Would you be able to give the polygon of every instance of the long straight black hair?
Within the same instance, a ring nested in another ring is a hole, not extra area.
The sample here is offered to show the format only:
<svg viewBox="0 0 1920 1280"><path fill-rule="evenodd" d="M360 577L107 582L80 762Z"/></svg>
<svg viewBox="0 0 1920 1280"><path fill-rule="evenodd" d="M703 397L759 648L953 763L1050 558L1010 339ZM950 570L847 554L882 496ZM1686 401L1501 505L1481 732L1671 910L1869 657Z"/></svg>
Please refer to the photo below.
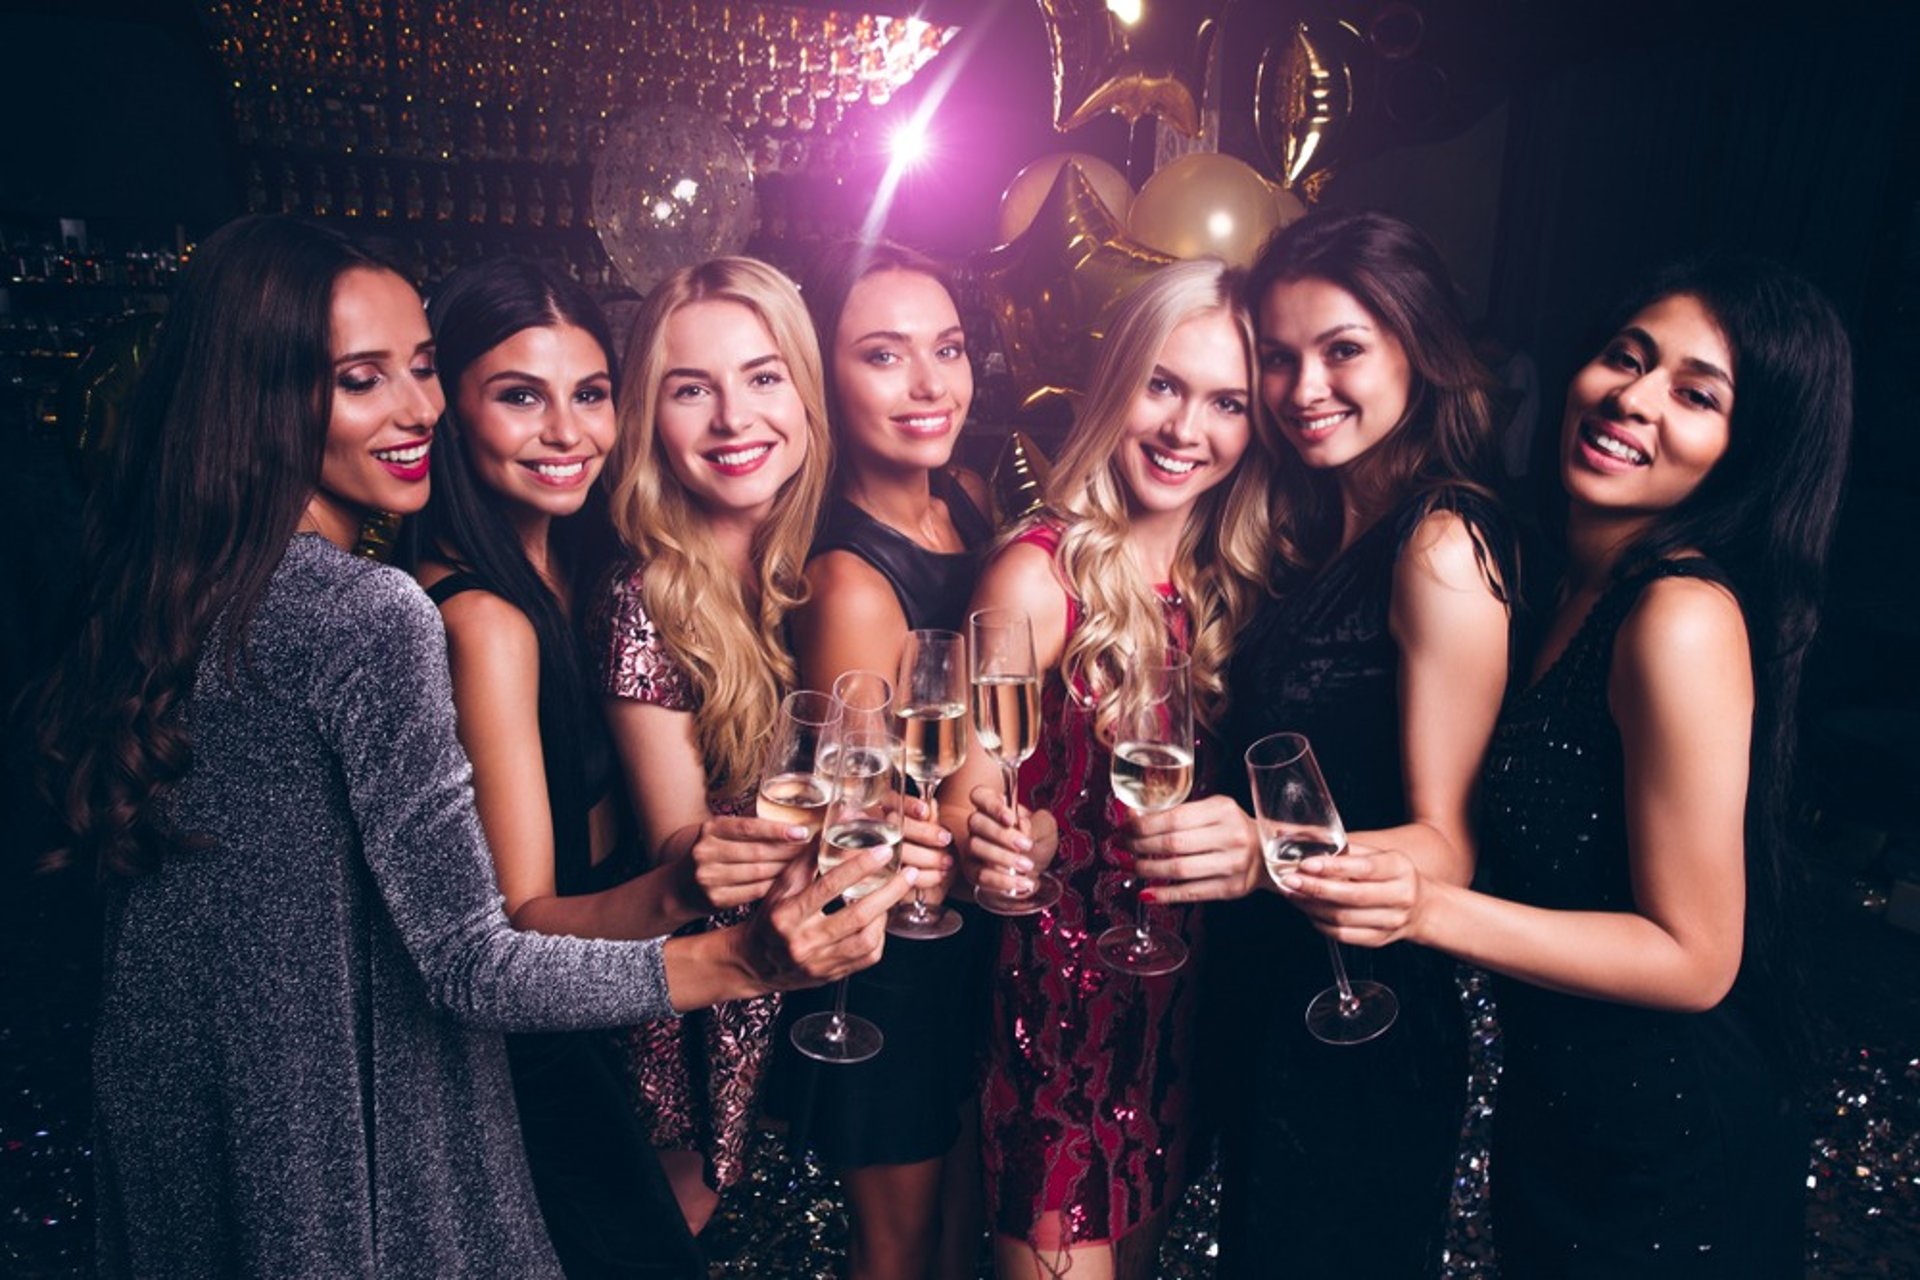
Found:
<svg viewBox="0 0 1920 1280"><path fill-rule="evenodd" d="M603 312L581 286L535 261L501 256L453 272L433 293L427 312L436 342L436 360L448 401L431 459L432 498L408 539L415 557L431 557L471 570L495 593L521 611L531 622L543 656L564 683L559 696L578 702L585 700L585 676L574 621L531 563L499 495L478 479L470 436L457 411L459 381L467 369L492 348L528 328L572 325L588 333L601 348L612 384L619 385L613 341ZM577 598L612 555L615 546L603 485L595 484L582 511L551 526L555 566Z"/></svg>
<svg viewBox="0 0 1920 1280"><path fill-rule="evenodd" d="M1853 417L1852 358L1845 327L1824 294L1796 273L1764 258L1712 254L1674 264L1655 272L1612 313L1604 338L1620 332L1638 312L1667 297L1690 296L1707 308L1732 352L1735 393L1727 452L1683 501L1661 515L1616 561L1615 577L1624 578L1663 558L1698 549L1723 567L1734 581L1747 622L1757 695L1748 798L1748 943L1743 953L1743 972L1766 980L1788 1045L1803 1054L1807 1045L1794 1043L1802 1028L1798 940L1789 928L1798 872L1789 833L1798 738L1798 704L1806 655L1817 629L1827 563L1845 477Z"/></svg>
<svg viewBox="0 0 1920 1280"><path fill-rule="evenodd" d="M331 405L331 312L335 284L348 270L392 268L335 231L278 216L242 218L213 233L194 253L161 328L114 458L89 504L84 559L87 575L77 634L39 693L37 711L42 728L43 780L71 839L54 861L91 858L102 875L147 872L183 835L165 829L155 806L191 766L191 736L180 712L211 629L224 618L229 661L244 654L249 625L319 480Z"/></svg>

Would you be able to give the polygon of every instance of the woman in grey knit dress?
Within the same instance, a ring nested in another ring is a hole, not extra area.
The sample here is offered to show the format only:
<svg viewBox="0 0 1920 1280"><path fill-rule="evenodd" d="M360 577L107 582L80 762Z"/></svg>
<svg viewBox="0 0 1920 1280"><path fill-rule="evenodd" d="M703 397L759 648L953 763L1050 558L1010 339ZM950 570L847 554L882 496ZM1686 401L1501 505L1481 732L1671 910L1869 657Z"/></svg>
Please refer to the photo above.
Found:
<svg viewBox="0 0 1920 1280"><path fill-rule="evenodd" d="M337 235L292 220L254 217L223 228L196 253L155 350L116 469L93 513L91 578L83 629L44 691L47 759L73 835L66 855L97 860L107 897L103 1002L95 1051L100 1268L103 1275L558 1276L525 1170L499 1031L629 1024L710 1003L834 978L877 959L885 914L911 877L829 918L821 909L871 866L850 866L810 887L787 882L750 923L696 937L616 943L518 932L504 919L454 727L442 631L434 607L407 575L350 553L369 514L422 507L433 428L443 406L426 319L408 282Z"/></svg>

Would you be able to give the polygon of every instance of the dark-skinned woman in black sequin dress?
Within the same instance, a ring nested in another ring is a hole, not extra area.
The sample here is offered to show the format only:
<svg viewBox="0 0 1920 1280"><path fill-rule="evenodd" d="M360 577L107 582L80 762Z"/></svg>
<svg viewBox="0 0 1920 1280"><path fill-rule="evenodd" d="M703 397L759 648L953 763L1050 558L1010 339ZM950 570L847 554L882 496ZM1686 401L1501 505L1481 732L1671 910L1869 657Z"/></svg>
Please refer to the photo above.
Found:
<svg viewBox="0 0 1920 1280"><path fill-rule="evenodd" d="M1410 945L1350 957L1356 976L1381 980L1399 995L1398 1023L1366 1044L1325 1045L1308 1032L1302 1012L1330 977L1326 949L1310 920L1274 893L1261 867L1241 753L1264 735L1290 730L1308 736L1352 839L1400 847L1436 880L1465 885L1475 864L1469 816L1474 785L1508 677L1513 538L1485 482L1490 424L1486 374L1471 354L1451 279L1434 247L1410 225L1373 213L1317 213L1276 234L1254 266L1249 286L1259 325L1260 399L1289 446L1274 516L1275 593L1236 642L1223 735L1231 753L1221 795L1134 821L1130 842L1157 901L1214 900L1203 1022L1222 1154L1221 1276L1423 1276L1437 1272L1467 1090L1466 1030L1450 957Z"/></svg>
<svg viewBox="0 0 1920 1280"><path fill-rule="evenodd" d="M1762 263L1720 258L1669 269L1621 309L1604 346L1572 380L1559 442L1568 568L1532 674L1509 699L1488 758L1482 843L1488 893L1438 881L1397 851L1304 864L1293 888L1334 938L1367 946L1406 940L1440 948L1493 971L1506 1046L1491 1165L1495 1242L1504 1274L1530 1277L1781 1277L1801 1275L1807 1142L1792 1090L1794 981L1783 936L1788 858L1783 827L1799 679L1841 486L1851 415L1848 341L1828 302L1796 276Z"/></svg>

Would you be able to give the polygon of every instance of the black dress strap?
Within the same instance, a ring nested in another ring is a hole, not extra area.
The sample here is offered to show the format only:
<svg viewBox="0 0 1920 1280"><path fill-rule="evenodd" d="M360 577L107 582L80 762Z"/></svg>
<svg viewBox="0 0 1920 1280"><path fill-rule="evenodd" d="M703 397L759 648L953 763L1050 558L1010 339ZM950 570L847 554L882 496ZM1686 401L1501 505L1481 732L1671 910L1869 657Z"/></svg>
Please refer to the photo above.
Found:
<svg viewBox="0 0 1920 1280"><path fill-rule="evenodd" d="M491 590L488 584L476 573L466 570L456 570L426 588L427 595L436 606L440 606L453 597L471 590Z"/></svg>

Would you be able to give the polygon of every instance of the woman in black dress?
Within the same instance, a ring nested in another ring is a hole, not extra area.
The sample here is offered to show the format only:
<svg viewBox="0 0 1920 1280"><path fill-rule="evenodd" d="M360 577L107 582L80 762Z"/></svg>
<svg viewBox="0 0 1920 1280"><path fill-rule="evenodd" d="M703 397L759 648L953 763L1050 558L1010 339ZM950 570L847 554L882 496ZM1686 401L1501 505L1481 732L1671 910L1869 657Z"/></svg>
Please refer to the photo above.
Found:
<svg viewBox="0 0 1920 1280"><path fill-rule="evenodd" d="M1801 1274L1806 1140L1788 1079L1797 1022L1780 938L1795 700L1841 486L1851 417L1849 343L1828 302L1802 280L1766 263L1720 259L1670 269L1620 311L1610 339L1570 386L1560 444L1568 570L1531 679L1509 700L1487 760L1482 845L1489 893L1437 881L1398 852L1307 862L1294 889L1336 939L1371 946L1412 939L1494 970L1506 1051L1490 1168L1501 1269L1515 1276L1781 1277Z"/></svg>
<svg viewBox="0 0 1920 1280"><path fill-rule="evenodd" d="M993 533L979 477L948 466L972 400L973 382L964 333L941 268L919 253L884 242L848 242L829 249L808 277L805 294L823 349L829 414L835 436L835 481L808 563L809 600L792 617L791 634L803 686L825 689L843 672L869 669L893 679L909 629L964 631L981 548ZM782 1038L775 1106L789 1115L795 1136L817 1150L846 1185L852 1222L850 1277L973 1276L979 1207L977 1142L963 1116L975 1087L973 1069L989 922L971 912L962 931L945 939L895 938L875 972L850 985L847 1007L883 1029L885 1050L867 1063L822 1065L800 1057ZM937 907L949 885L953 862L943 848L907 844L902 853L935 879L916 892ZM827 1005L830 996L820 994L787 1003L788 1019Z"/></svg>
<svg viewBox="0 0 1920 1280"><path fill-rule="evenodd" d="M449 402L432 456L433 498L416 527L419 580L440 610L447 633L459 737L473 763L475 795L509 917L518 928L597 937L659 937L718 908L707 886L750 879L750 865L797 851L780 824L732 818L694 845L688 858L639 874L635 835L610 737L590 687L576 604L611 559L613 532L597 482L615 437L613 344L598 306L578 285L528 260L501 257L461 269L436 289L429 313ZM707 1272L629 1098L623 1067L604 1033L511 1036L508 1043L523 1138L549 1234L569 1276L700 1276Z"/></svg>
<svg viewBox="0 0 1920 1280"><path fill-rule="evenodd" d="M1289 1275L1418 1277L1437 1271L1465 1097L1467 1040L1450 958L1405 945L1355 961L1355 975L1379 978L1398 994L1403 1014L1388 1032L1363 1045L1325 1045L1308 1034L1302 1012L1330 977L1325 947L1308 919L1265 892L1240 756L1255 739L1283 730L1309 737L1348 829L1356 840L1404 847L1431 876L1462 885L1472 876L1471 794L1507 678L1512 537L1487 487L1488 381L1470 351L1451 280L1432 245L1411 226L1378 214L1316 213L1275 235L1254 266L1249 287L1257 309L1261 400L1295 454L1275 506L1276 593L1236 642L1223 735L1237 764L1223 778L1228 794L1134 821L1132 846L1159 902L1238 898L1213 909L1205 1020L1222 1152L1221 1276L1266 1276L1281 1257Z"/></svg>

